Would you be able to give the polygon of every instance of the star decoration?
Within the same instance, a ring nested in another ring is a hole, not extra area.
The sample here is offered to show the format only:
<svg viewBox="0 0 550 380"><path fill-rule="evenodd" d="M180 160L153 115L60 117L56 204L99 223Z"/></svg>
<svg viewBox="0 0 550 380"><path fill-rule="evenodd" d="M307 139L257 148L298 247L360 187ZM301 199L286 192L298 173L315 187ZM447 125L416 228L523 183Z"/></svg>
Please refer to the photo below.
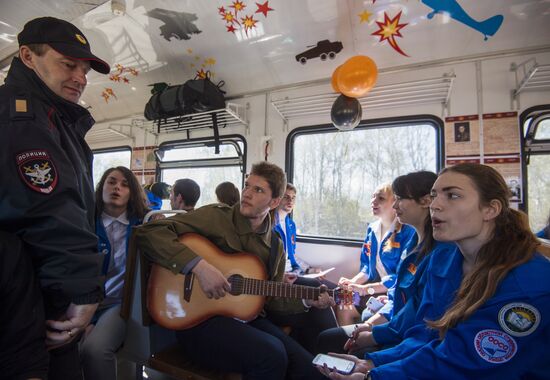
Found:
<svg viewBox="0 0 550 380"><path fill-rule="evenodd" d="M371 15L372 17L372 13L371 13L366 10L365 10L359 14L360 19L360 23L368 22L370 18Z"/></svg>
<svg viewBox="0 0 550 380"><path fill-rule="evenodd" d="M266 2L262 4L256 3L256 4L258 8L255 13L261 13L265 16L263 17L267 17L267 13L270 11L273 11L273 9L269 7L268 2L267 0Z"/></svg>
<svg viewBox="0 0 550 380"><path fill-rule="evenodd" d="M230 32L235 33L236 30L234 26L232 25L228 25L230 26L226 26L227 30L227 32Z"/></svg>
<svg viewBox="0 0 550 380"><path fill-rule="evenodd" d="M232 13L228 11L228 12L225 13L222 18L227 23L232 23L230 24L237 23L238 25L238 21L236 18Z"/></svg>
<svg viewBox="0 0 550 380"><path fill-rule="evenodd" d="M238 0L235 0L230 7L233 8L234 8L235 12L236 13L243 10L246 6L244 3Z"/></svg>
<svg viewBox="0 0 550 380"><path fill-rule="evenodd" d="M226 11L224 7L222 6L218 8L218 12L223 15L223 13L224 15Z"/></svg>
<svg viewBox="0 0 550 380"><path fill-rule="evenodd" d="M403 37L400 32L401 29L405 27L409 23L399 24L399 23L402 12L401 11L392 19L384 12L384 22L375 21L378 25L379 29L370 35L375 35L380 37L379 42L388 41L391 47L399 53L403 55L408 57L408 55L403 52L396 42L395 37Z"/></svg>
<svg viewBox="0 0 550 380"><path fill-rule="evenodd" d="M204 64L207 65L211 65L209 66L215 65L216 61L214 58L207 58L206 60L205 58Z"/></svg>
<svg viewBox="0 0 550 380"><path fill-rule="evenodd" d="M254 19L253 16L247 16L243 18L242 17L241 21L244 26L245 29L245 33L247 33L250 29L254 28L257 22L258 21Z"/></svg>
<svg viewBox="0 0 550 380"><path fill-rule="evenodd" d="M201 67L200 71L197 71L196 74L198 77L198 78L202 79L206 79L207 77L207 72L202 69Z"/></svg>
<svg viewBox="0 0 550 380"><path fill-rule="evenodd" d="M117 99L117 98L112 88L104 88L104 90L101 95L105 100L106 103L108 103L108 101L111 96Z"/></svg>

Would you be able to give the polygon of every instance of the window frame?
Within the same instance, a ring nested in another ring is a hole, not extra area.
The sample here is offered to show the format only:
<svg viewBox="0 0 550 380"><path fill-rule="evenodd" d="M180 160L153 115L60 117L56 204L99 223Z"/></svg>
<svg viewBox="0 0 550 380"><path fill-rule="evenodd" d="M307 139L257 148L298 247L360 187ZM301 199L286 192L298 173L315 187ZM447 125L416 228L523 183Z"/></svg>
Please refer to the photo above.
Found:
<svg viewBox="0 0 550 380"><path fill-rule="evenodd" d="M95 154L112 153L126 151L130 151L130 162L128 166L128 169L132 170L131 168L133 156L133 150L131 146L127 145L122 145L120 146L104 148L94 149L91 150L93 157L94 162L95 160ZM92 180L93 178L93 161L92 163ZM95 188L95 182L94 184L94 190Z"/></svg>
<svg viewBox="0 0 550 380"><path fill-rule="evenodd" d="M380 128L402 127L406 124L430 124L434 127L436 135L436 144L435 148L436 156L436 173L440 171L445 161L444 121L440 118L434 115L426 114L416 115L362 120L358 126L350 131L338 131L331 123L316 125L299 127L292 130L287 136L285 150L285 167L288 181L293 183L294 169L294 143L297 137L310 134L329 133L352 133L357 130L367 129L375 127ZM297 234L297 241L314 244L346 246L351 247L360 247L364 241L358 239L342 238L323 236L313 236Z"/></svg>
<svg viewBox="0 0 550 380"><path fill-rule="evenodd" d="M529 208L528 202L529 196L528 178L529 174L528 167L530 155L546 155L550 156L550 139L535 139L536 132L539 122L546 119L550 119L550 104L544 104L531 107L523 111L519 116L520 136L520 143L521 169L524 174L522 179L523 195L523 202L518 205L518 208L528 214ZM525 126L526 122L530 118L534 118L526 128ZM541 116L547 116L540 120ZM533 125L534 120L538 122ZM526 146L529 141L530 145Z"/></svg>
<svg viewBox="0 0 550 380"><path fill-rule="evenodd" d="M237 134L219 136L219 142L221 146L225 142L230 142L236 149L239 163L235 164L235 158L211 158L189 159L163 162L159 152L169 147L172 149L189 147L215 145L214 137L203 137L191 139L165 141L158 146L154 151L156 160L156 170L155 177L156 181L160 181L161 171L165 169L190 168L202 168L225 167L240 166L240 170L242 175L241 182L241 188L244 184L244 180L246 169L247 142L244 136ZM243 142L243 147L242 152L237 141Z"/></svg>

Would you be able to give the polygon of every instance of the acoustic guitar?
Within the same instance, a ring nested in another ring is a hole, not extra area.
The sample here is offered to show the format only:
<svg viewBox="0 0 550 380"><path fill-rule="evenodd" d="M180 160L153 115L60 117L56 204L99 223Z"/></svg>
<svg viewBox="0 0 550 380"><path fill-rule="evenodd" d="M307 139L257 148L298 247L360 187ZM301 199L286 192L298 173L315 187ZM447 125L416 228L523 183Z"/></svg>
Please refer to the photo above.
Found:
<svg viewBox="0 0 550 380"><path fill-rule="evenodd" d="M183 330L194 326L214 316L226 316L245 321L253 320L262 310L266 297L279 297L316 300L324 290L340 305L358 304L360 298L357 293L337 288L333 289L288 284L269 280L264 265L258 257L247 253L225 253L204 237L191 233L179 236L179 241L188 247L224 274L231 285L231 291L219 299L209 299L202 290L195 275L174 274L169 270L152 263L147 290L147 305L150 315L160 325L171 330Z"/></svg>

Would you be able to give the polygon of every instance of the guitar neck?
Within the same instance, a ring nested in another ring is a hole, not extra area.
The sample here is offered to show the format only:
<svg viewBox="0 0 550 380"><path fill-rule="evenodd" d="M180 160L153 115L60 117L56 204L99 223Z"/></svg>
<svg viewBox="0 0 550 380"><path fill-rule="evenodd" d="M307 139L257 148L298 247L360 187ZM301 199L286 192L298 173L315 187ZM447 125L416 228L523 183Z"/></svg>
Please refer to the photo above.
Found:
<svg viewBox="0 0 550 380"><path fill-rule="evenodd" d="M250 278L241 278L237 281L233 281L231 284L232 288L232 293L254 295L300 299L317 300L321 292L321 288L301 285L296 285L273 281L267 281ZM330 289L324 289L330 296L334 296L334 291Z"/></svg>

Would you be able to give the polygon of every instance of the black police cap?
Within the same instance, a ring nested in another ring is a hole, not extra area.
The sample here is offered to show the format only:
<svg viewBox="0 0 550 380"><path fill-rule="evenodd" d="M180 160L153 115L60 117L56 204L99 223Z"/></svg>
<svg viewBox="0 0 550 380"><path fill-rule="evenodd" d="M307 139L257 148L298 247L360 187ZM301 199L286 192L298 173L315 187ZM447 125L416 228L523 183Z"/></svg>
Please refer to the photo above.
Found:
<svg viewBox="0 0 550 380"><path fill-rule="evenodd" d="M110 73L110 66L104 61L92 54L90 46L87 40L79 29L71 23L63 20L51 17L40 17L32 20L26 23L23 30L18 35L19 46L33 44L47 44L60 54L69 58L77 60L88 60L92 69L103 74Z"/></svg>

